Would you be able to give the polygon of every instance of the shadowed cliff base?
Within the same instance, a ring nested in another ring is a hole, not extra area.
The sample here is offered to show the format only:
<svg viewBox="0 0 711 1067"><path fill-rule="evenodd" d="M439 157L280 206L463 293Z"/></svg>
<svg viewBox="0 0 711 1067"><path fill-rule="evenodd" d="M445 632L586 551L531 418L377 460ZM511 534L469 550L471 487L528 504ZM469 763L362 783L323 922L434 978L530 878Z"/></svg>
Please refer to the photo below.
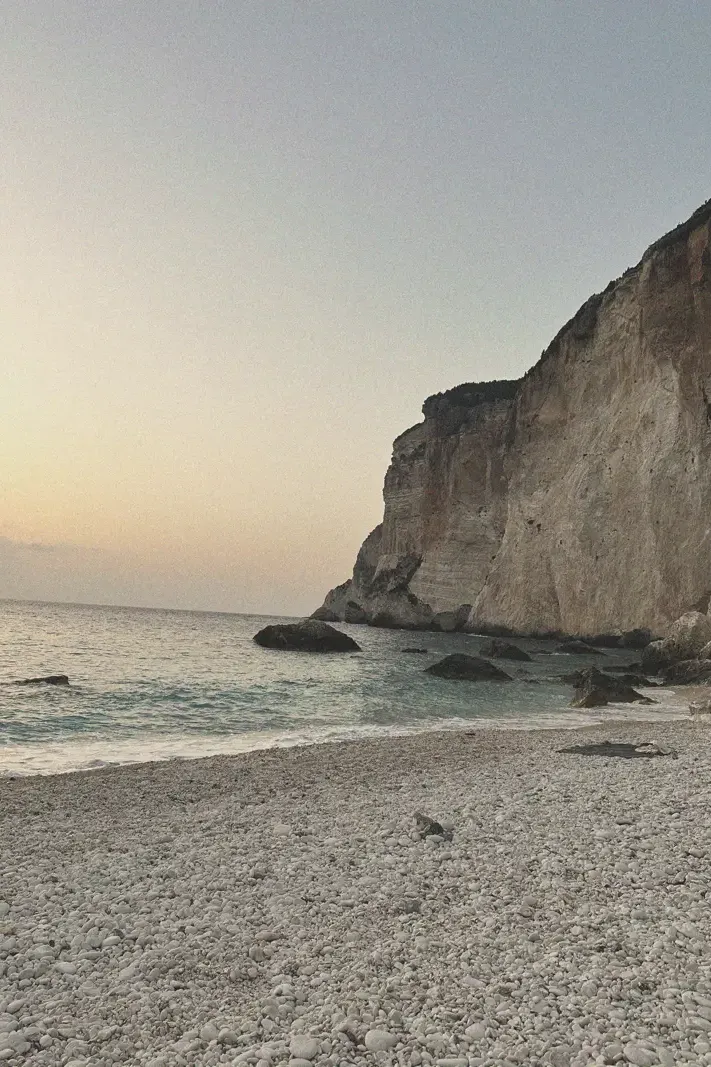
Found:
<svg viewBox="0 0 711 1067"><path fill-rule="evenodd" d="M384 486L384 518L362 545L351 578L328 594L316 617L408 629L463 630L498 637L581 637L596 645L640 647L684 612L708 602L711 544L706 532L711 503L711 207L710 200L688 219L649 247L638 264L584 303L521 380L468 383L427 398L423 406L424 420L397 437Z"/></svg>

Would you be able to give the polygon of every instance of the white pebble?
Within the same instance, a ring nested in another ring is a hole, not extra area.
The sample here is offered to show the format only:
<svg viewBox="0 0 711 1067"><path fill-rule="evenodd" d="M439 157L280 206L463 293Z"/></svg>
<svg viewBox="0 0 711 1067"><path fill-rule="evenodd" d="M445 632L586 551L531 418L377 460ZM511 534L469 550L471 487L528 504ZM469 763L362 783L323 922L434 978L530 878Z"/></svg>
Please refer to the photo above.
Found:
<svg viewBox="0 0 711 1067"><path fill-rule="evenodd" d="M368 1051L375 1052L386 1051L395 1047L397 1043L397 1037L388 1031L379 1029L371 1029L366 1033L364 1041L365 1045Z"/></svg>

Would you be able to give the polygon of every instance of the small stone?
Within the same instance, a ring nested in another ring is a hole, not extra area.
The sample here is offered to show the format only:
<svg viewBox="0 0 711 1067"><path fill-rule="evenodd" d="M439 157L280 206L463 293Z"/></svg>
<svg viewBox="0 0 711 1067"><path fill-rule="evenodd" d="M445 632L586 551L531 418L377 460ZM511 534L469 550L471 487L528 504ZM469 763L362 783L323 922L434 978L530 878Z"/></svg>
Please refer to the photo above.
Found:
<svg viewBox="0 0 711 1067"><path fill-rule="evenodd" d="M310 1061L314 1059L318 1054L320 1050L320 1045L317 1040L307 1035L293 1035L290 1042L290 1051L292 1058Z"/></svg>
<svg viewBox="0 0 711 1067"><path fill-rule="evenodd" d="M486 1029L483 1023L476 1023L466 1028L465 1035L469 1041L478 1041L483 1040L486 1036Z"/></svg>
<svg viewBox="0 0 711 1067"><path fill-rule="evenodd" d="M373 1052L387 1051L395 1047L397 1043L397 1037L388 1031L379 1029L372 1029L366 1032L364 1043L367 1050Z"/></svg>
<svg viewBox="0 0 711 1067"><path fill-rule="evenodd" d="M232 1030L228 1028L222 1028L217 1035L218 1043L222 1045L233 1046L238 1044L239 1040L238 1035Z"/></svg>
<svg viewBox="0 0 711 1067"><path fill-rule="evenodd" d="M200 1038L205 1042L209 1042L218 1039L218 1030L214 1023L209 1022L204 1025L200 1031Z"/></svg>
<svg viewBox="0 0 711 1067"><path fill-rule="evenodd" d="M658 1062L658 1058L656 1054L650 1050L636 1043L628 1043L624 1048L624 1055L628 1062L639 1067L654 1067Z"/></svg>
<svg viewBox="0 0 711 1067"><path fill-rule="evenodd" d="M562 1044L553 1047L548 1053L546 1059L549 1064L553 1067L570 1067L571 1050L569 1045Z"/></svg>
<svg viewBox="0 0 711 1067"><path fill-rule="evenodd" d="M4 918L9 913L10 909L10 905L4 900L0 900L0 918Z"/></svg>

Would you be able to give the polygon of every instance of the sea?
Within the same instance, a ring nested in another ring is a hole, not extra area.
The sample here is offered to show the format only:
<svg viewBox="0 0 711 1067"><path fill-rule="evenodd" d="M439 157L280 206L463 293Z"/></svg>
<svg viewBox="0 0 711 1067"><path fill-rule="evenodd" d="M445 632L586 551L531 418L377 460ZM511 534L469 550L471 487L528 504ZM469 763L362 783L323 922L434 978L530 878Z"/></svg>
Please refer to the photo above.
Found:
<svg viewBox="0 0 711 1067"><path fill-rule="evenodd" d="M621 719L656 720L685 717L688 701L667 688L648 691L659 703L651 707L620 705L586 711L570 709L571 688L559 675L594 662L601 667L635 660L635 652L608 650L595 658L558 653L555 642L524 640L515 642L534 655L533 663L498 662L515 679L512 683L447 681L425 674L424 668L452 652L477 653L487 638L478 635L396 631L338 624L360 644L362 653L325 655L266 650L253 643L253 635L266 624L290 619L240 614L14 601L0 601L0 776L51 774L143 761L192 758L271 747L400 735L430 730L519 729L573 727ZM61 673L70 676L68 686L13 684L22 679ZM414 647L427 650L417 655L404 650Z"/></svg>

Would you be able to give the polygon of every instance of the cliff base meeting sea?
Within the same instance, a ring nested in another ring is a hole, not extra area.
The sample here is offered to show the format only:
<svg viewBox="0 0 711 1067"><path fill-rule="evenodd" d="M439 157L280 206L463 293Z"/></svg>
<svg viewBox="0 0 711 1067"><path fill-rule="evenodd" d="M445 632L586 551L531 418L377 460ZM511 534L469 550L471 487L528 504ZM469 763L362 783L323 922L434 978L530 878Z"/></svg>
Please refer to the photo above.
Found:
<svg viewBox="0 0 711 1067"><path fill-rule="evenodd" d="M644 691L658 703L650 706L618 705L588 710L570 708L571 688L559 676L592 663L602 668L635 660L634 651L605 649L593 657L556 653L556 642L529 639L516 642L534 657L530 663L499 662L514 680L504 684L493 681L461 682L432 677L424 669L451 652L477 653L488 638L463 633L408 632L338 624L361 645L361 653L333 655L283 652L257 647L252 638L265 624L285 619L237 614L3 601L0 618L0 776L58 773L114 764L237 753L255 749L446 730L572 728L621 719L656 721L686 717L689 699L663 687ZM20 679L61 673L69 675L69 686L16 686ZM414 647L427 650L416 655L404 650Z"/></svg>

